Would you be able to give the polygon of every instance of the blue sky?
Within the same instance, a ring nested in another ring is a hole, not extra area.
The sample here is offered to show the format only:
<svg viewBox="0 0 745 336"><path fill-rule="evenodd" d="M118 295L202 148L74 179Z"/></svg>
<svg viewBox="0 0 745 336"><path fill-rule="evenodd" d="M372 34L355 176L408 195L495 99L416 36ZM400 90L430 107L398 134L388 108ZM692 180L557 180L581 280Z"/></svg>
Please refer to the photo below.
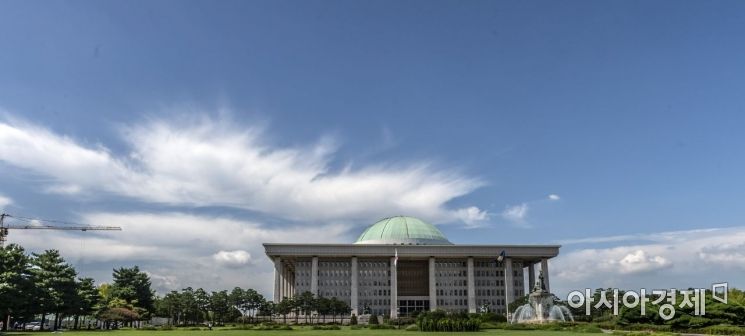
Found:
<svg viewBox="0 0 745 336"><path fill-rule="evenodd" d="M580 286L703 286L719 280L740 281L744 265L745 135L742 90L745 84L745 3L733 1L614 1L472 1L354 1L166 1L133 3L106 1L7 1L0 3L0 206L20 215L122 225L126 231L113 234L44 234L44 241L26 232L12 232L11 240L35 249L60 247L83 272L106 282L111 265L139 264L150 271L161 290L187 285L256 287L268 292L271 270L261 251L260 238L345 243L378 218L403 213L436 223L456 243L563 243L562 256L553 263L565 271L551 281L561 291ZM692 273L694 262L711 265L725 280ZM246 233L245 241L213 233L228 228ZM604 269L587 261L592 255L606 257ZM602 272L577 278L576 274L597 266ZM307 228L320 228L326 234L316 235ZM175 261L190 271L170 267Z"/></svg>

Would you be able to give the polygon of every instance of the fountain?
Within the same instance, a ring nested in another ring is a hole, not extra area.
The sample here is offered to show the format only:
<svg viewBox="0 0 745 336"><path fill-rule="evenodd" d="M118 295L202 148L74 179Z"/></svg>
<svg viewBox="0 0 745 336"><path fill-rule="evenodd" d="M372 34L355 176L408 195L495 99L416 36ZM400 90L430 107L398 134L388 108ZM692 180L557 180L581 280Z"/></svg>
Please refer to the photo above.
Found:
<svg viewBox="0 0 745 336"><path fill-rule="evenodd" d="M528 298L528 303L518 307L512 315L511 323L542 323L559 322L574 321L571 313L567 307L554 304L554 296L546 290L542 271L538 280Z"/></svg>

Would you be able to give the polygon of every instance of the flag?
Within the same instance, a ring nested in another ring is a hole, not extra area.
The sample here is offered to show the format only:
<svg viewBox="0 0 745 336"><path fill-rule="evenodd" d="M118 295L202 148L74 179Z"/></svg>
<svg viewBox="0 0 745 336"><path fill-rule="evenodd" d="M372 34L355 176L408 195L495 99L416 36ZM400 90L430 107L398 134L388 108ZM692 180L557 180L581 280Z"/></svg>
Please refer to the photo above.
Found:
<svg viewBox="0 0 745 336"><path fill-rule="evenodd" d="M394 266L396 266L397 268L398 254L397 249L395 249L394 262Z"/></svg>
<svg viewBox="0 0 745 336"><path fill-rule="evenodd" d="M503 249L497 258L497 259L498 262L502 262L504 259L506 255L506 253Z"/></svg>

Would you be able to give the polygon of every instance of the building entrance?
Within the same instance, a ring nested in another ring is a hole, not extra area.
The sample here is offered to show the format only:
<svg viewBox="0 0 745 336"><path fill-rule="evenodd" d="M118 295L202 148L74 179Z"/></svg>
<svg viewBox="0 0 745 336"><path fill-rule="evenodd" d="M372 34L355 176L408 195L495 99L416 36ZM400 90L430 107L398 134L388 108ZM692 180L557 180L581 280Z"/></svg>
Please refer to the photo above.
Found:
<svg viewBox="0 0 745 336"><path fill-rule="evenodd" d="M407 299L407 300L402 299L398 301L399 305L399 316L411 316L416 312L425 311L429 311L430 307L429 299L415 299L411 300Z"/></svg>

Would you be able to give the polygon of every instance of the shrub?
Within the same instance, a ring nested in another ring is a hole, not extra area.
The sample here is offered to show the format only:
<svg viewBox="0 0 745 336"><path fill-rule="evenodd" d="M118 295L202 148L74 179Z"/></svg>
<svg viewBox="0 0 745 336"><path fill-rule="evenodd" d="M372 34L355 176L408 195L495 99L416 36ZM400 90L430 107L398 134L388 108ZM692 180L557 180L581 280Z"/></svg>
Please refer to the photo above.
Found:
<svg viewBox="0 0 745 336"><path fill-rule="evenodd" d="M507 322L507 320L506 316L492 312L487 312L479 315L480 319L484 322L494 322L496 323Z"/></svg>
<svg viewBox="0 0 745 336"><path fill-rule="evenodd" d="M356 314L352 314L351 318L350 319L350 325L357 325L358 323L357 317Z"/></svg>
<svg viewBox="0 0 745 336"><path fill-rule="evenodd" d="M405 329L407 331L417 331L419 330L416 324L412 324L408 325Z"/></svg>
<svg viewBox="0 0 745 336"><path fill-rule="evenodd" d="M376 314L371 314L369 318L368 324L371 325L378 325L379 323L378 319Z"/></svg>
<svg viewBox="0 0 745 336"><path fill-rule="evenodd" d="M315 330L341 330L341 329L338 325L332 324L330 325L315 325L310 329Z"/></svg>
<svg viewBox="0 0 745 336"><path fill-rule="evenodd" d="M264 331L275 330L292 330L291 326L284 324L266 323L262 323L257 325L245 325L233 327L229 330L260 330Z"/></svg>
<svg viewBox="0 0 745 336"><path fill-rule="evenodd" d="M162 326L157 330L160 330L167 331L171 330L175 330L175 328L173 326L169 325L164 325Z"/></svg>
<svg viewBox="0 0 745 336"><path fill-rule="evenodd" d="M427 312L421 313L417 318L416 323L420 331L445 331L449 332L462 331L479 331L481 326L481 319L475 316L461 313L448 313L438 310L431 312Z"/></svg>
<svg viewBox="0 0 745 336"><path fill-rule="evenodd" d="M701 330L706 334L719 335L745 335L745 328L735 326L727 325L719 325L715 326L710 326Z"/></svg>
<svg viewBox="0 0 745 336"><path fill-rule="evenodd" d="M371 325L370 324L369 329L373 330L386 329L395 329L395 327L390 325L382 324L374 324L376 325Z"/></svg>
<svg viewBox="0 0 745 336"><path fill-rule="evenodd" d="M415 318L409 317L398 317L400 318L390 320L388 324L395 325L406 325L415 324L416 321Z"/></svg>
<svg viewBox="0 0 745 336"><path fill-rule="evenodd" d="M490 322L482 322L480 327L482 328L480 329L501 329L501 326L497 325L496 323Z"/></svg>

